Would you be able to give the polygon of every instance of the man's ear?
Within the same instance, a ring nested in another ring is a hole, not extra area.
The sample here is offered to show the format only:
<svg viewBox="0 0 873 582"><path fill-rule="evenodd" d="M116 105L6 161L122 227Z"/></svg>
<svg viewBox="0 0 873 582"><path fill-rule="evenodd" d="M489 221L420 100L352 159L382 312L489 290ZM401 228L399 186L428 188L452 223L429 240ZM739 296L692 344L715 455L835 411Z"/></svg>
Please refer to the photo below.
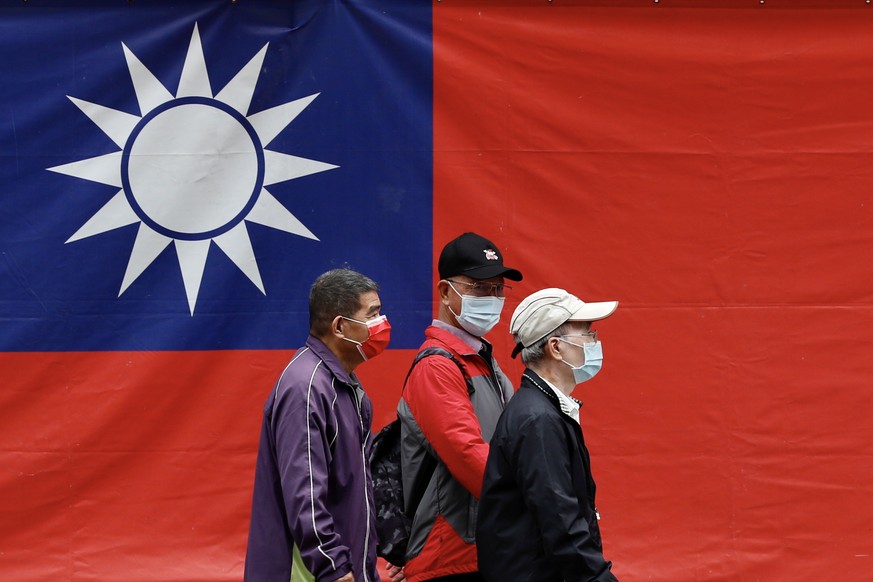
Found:
<svg viewBox="0 0 873 582"><path fill-rule="evenodd" d="M339 338L344 337L344 334L342 328L344 321L343 317L338 315L332 321L330 325L330 334L334 336Z"/></svg>
<svg viewBox="0 0 873 582"><path fill-rule="evenodd" d="M547 341L545 351L555 359L563 359L563 356L561 352L561 344L560 340L556 337L552 337Z"/></svg>
<svg viewBox="0 0 873 582"><path fill-rule="evenodd" d="M440 280L438 283L437 288L439 296L441 302L447 304L449 293L453 292L452 291L449 284L446 280Z"/></svg>

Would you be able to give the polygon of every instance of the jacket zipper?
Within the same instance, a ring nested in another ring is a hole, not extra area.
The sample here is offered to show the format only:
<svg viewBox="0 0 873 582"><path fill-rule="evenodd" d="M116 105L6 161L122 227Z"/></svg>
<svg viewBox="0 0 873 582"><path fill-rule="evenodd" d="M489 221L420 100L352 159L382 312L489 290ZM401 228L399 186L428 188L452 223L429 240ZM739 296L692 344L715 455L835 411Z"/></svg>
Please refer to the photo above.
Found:
<svg viewBox="0 0 873 582"><path fill-rule="evenodd" d="M367 570L367 561L369 554L370 520L370 509L369 498L367 488L367 474L366 443L369 436L369 431L365 436L365 432L361 408L362 390L353 386L354 398L362 435L361 451L362 465L364 476L363 482L366 513L366 532L365 534L362 570L364 582L369 582Z"/></svg>

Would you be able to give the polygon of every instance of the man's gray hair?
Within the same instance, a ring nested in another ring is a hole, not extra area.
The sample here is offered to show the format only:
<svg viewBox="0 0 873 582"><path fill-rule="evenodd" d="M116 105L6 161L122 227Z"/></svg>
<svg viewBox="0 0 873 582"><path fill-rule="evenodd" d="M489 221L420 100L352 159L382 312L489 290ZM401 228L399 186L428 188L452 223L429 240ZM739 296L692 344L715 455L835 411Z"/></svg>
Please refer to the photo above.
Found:
<svg viewBox="0 0 873 582"><path fill-rule="evenodd" d="M541 362L545 357L545 347L549 339L569 334L572 331L566 322L530 346L522 349L520 353L522 361L526 366L535 366Z"/></svg>
<svg viewBox="0 0 873 582"><path fill-rule="evenodd" d="M320 338L328 333L332 321L338 316L351 317L361 308L361 297L365 292L379 292L379 286L371 279L362 274L347 268L338 268L324 273L317 278L311 287L309 297L310 333Z"/></svg>

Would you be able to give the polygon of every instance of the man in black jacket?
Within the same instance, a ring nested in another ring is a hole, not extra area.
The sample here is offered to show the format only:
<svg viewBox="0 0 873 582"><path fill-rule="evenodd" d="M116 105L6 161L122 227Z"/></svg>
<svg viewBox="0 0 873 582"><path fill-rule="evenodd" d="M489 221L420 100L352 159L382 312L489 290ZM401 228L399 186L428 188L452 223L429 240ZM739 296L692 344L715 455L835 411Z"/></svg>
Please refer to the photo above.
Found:
<svg viewBox="0 0 873 582"><path fill-rule="evenodd" d="M576 385L593 377L602 365L602 349L596 333L590 329L591 322L608 317L617 309L617 302L585 303L565 290L552 288L538 291L523 300L513 314L509 328L516 342L513 358L520 352L526 367L519 390L506 406L492 437L479 507L477 533L479 569L488 582L616 581L609 561L604 560L595 504L595 486L579 420L579 402L569 396Z"/></svg>

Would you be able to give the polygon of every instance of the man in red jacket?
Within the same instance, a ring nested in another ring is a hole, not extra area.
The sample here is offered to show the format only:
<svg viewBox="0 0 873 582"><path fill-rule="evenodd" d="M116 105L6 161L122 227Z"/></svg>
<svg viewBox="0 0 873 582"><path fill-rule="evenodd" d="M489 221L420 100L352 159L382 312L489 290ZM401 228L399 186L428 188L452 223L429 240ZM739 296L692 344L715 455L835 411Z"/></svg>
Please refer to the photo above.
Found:
<svg viewBox="0 0 873 582"><path fill-rule="evenodd" d="M502 254L492 242L474 233L465 233L447 244L441 252L438 265L440 280L437 287L439 298L438 316L425 331L425 340L420 349L441 348L452 357L430 356L423 359L411 370L398 409L402 435L401 453L405 503L408 515L414 516L407 553L406 576L412 582L427 580L482 581L478 570L475 540L476 518L490 439L503 408L513 393L513 387L492 356L490 344L482 337L499 321L507 286L503 279L520 281L523 275L517 270L504 266Z"/></svg>

